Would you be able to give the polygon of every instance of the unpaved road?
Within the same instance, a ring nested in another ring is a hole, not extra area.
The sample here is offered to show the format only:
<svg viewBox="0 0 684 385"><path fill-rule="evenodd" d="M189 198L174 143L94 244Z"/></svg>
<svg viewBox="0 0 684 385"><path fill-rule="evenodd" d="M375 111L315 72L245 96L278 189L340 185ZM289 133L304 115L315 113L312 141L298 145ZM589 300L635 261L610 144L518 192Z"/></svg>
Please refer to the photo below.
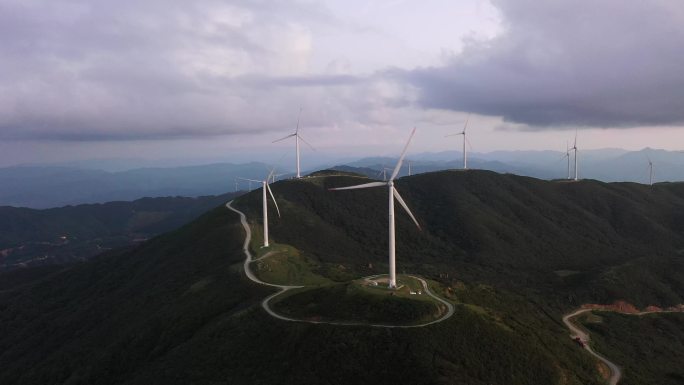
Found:
<svg viewBox="0 0 684 385"><path fill-rule="evenodd" d="M580 309L576 311L566 315L562 319L564 323L572 333L571 338L579 337L583 341L585 341L585 350L608 366L611 372L609 380L609 385L617 385L622 375L620 367L606 358L594 351L588 343L591 336L572 323L571 319L581 314L591 311L593 309Z"/></svg>
<svg viewBox="0 0 684 385"><path fill-rule="evenodd" d="M297 286L279 285L265 282L259 279L251 270L251 263L255 261L249 249L249 245L251 241L251 230L247 222L245 214L233 207L231 201L226 204L227 208L239 214L241 223L246 233L243 249L246 257L243 265L246 276L254 282L263 285L277 288L280 290L265 298L261 304L264 310L273 317L284 321L310 323L315 324L328 324L346 326L365 326L389 328L410 328L423 327L442 322L451 317L454 313L454 306L449 302L432 293L426 281L420 277L410 276L420 281L423 286L425 293L446 306L447 310L445 314L440 318L426 323L415 325L401 325L379 324L327 321L319 321L296 319L284 316L277 313L270 307L270 301L274 298L290 290L301 288L305 286Z"/></svg>

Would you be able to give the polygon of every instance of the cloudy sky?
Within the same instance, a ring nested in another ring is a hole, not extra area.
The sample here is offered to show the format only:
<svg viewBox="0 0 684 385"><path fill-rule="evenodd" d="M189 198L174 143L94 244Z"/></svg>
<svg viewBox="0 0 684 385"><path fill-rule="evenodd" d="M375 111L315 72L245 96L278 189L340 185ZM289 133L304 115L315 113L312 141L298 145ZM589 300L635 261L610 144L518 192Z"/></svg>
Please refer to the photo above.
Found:
<svg viewBox="0 0 684 385"><path fill-rule="evenodd" d="M338 1L0 0L0 166L22 163L120 157L243 160L288 155L290 143L269 143L293 131L301 108L302 134L322 153L332 156L390 155L397 152L412 126L419 128L412 152L441 151L459 147L457 140L443 135L460 130L466 117L470 114L470 140L475 151L510 149L562 149L578 128L581 148L684 148L684 5L678 0L625 1L621 0L563 1L513 0Z"/></svg>

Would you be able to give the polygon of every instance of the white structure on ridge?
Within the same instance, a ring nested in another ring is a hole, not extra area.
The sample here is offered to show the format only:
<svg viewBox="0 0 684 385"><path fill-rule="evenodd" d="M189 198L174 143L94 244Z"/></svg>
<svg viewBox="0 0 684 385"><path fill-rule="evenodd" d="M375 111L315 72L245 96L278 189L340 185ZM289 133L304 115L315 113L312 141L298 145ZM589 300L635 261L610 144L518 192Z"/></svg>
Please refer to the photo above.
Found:
<svg viewBox="0 0 684 385"><path fill-rule="evenodd" d="M329 190L346 190L388 186L389 198L389 281L388 286L392 289L396 288L396 281L395 230L394 207L394 200L395 198L406 211L415 224L420 230L420 226L404 201L394 186L394 181L398 174L410 143L416 129L414 128L411 132L410 136L397 163L389 180L382 182L372 182L354 186L335 188Z"/></svg>
<svg viewBox="0 0 684 385"><path fill-rule="evenodd" d="M269 182L274 172L273 169L266 178L262 181L255 180L243 178L238 178L240 179L252 182L262 183L262 197L263 219L263 247L269 247L268 221L268 209L267 190L270 195L274 203L279 217L280 217L280 214L278 206L273 194L270 188Z"/></svg>
<svg viewBox="0 0 684 385"><path fill-rule="evenodd" d="M300 112L298 117L296 129L295 133L286 136L280 139L273 141L273 144L277 142L282 141L291 137L295 137L296 149L296 178L301 178L300 157L300 147L299 142L300 140L307 144L311 149L315 151L315 148L301 137L299 133L299 129L301 113L301 107Z"/></svg>

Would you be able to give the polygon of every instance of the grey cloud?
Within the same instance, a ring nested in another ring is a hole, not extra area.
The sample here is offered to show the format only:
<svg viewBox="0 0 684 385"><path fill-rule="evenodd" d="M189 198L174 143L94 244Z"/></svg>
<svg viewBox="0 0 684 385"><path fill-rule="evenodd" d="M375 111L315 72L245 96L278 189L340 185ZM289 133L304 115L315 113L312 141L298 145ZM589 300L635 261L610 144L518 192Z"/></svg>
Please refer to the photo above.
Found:
<svg viewBox="0 0 684 385"><path fill-rule="evenodd" d="M487 42L470 42L462 53L452 57L441 67L420 68L413 70L389 70L382 75L413 85L419 93L418 103L423 107L463 111L503 117L505 121L530 125L534 129L563 126L621 127L680 124L684 122L684 55L684 8L679 0L633 1L612 0L580 1L495 0L494 4L500 9L506 27L501 36Z"/></svg>
<svg viewBox="0 0 684 385"><path fill-rule="evenodd" d="M319 96L296 91L259 89L268 84L279 87L319 87L354 83L354 78L341 76L273 76L269 65L278 65L290 54L279 46L282 37L293 24L326 28L335 23L335 19L319 6L308 2L214 1L100 1L74 0L55 2L46 0L28 2L16 1L0 2L0 139L113 140L178 138L275 130L282 128L284 119L296 113L301 103ZM238 73L254 73L226 83L224 71L232 68Z"/></svg>
<svg viewBox="0 0 684 385"><path fill-rule="evenodd" d="M234 79L227 79L226 82L230 84L265 87L314 87L337 86L351 86L373 80L369 77L350 75L320 75L298 76L288 76L276 77L248 75L239 77Z"/></svg>

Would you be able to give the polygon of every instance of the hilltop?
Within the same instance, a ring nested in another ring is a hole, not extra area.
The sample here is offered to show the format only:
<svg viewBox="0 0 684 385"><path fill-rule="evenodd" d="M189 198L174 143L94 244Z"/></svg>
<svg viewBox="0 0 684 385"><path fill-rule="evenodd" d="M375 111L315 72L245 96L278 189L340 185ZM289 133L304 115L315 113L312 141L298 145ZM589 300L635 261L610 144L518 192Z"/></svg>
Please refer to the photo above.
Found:
<svg viewBox="0 0 684 385"><path fill-rule="evenodd" d="M652 188L634 183L605 183L589 180L577 182L549 181L492 172L471 170L467 172L447 171L416 175L399 179L396 186L421 224L423 232L417 232L406 215L397 208L397 246L398 270L423 274L449 284L459 281L484 283L507 289L526 292L564 309L590 302L607 303L622 299L640 306L656 305L669 306L684 303L684 260L681 254L684 245L684 183L658 184ZM328 188L360 183L358 178L328 177L279 182L272 187L280 206L282 218L272 218L271 229L278 242L292 245L313 260L321 263L321 271L330 270L329 275L342 274L342 280L354 275L385 273L387 245L386 234L386 191L382 188L332 192ZM250 193L237 203L257 221L260 214L259 195ZM345 266L344 274L334 270L337 263Z"/></svg>
<svg viewBox="0 0 684 385"><path fill-rule="evenodd" d="M583 384L602 383L594 361L572 343L560 321L561 313L584 303L608 303L620 298L641 306L683 303L682 230L684 223L684 184L659 184L653 187L627 183L606 184L594 181L552 182L482 171L445 171L402 178L395 184L424 229L419 233L404 213L397 210L397 270L433 279L443 289L439 294L456 304L454 315L444 322L424 328L392 329L285 322L271 317L260 308L261 301L274 291L247 280L242 272L244 235L237 214L220 205L182 228L147 241L132 250L113 251L82 264L38 274L0 275L0 326L8 332L0 336L0 383L56 383L348 383ZM295 250L297 267L288 270L310 281L313 275L336 284L386 272L386 189L330 192L328 188L359 183L360 176L318 176L277 182L272 187L283 216L270 215L273 244ZM246 213L255 237L252 248L259 244L261 191L254 191L235 199L235 206Z"/></svg>

